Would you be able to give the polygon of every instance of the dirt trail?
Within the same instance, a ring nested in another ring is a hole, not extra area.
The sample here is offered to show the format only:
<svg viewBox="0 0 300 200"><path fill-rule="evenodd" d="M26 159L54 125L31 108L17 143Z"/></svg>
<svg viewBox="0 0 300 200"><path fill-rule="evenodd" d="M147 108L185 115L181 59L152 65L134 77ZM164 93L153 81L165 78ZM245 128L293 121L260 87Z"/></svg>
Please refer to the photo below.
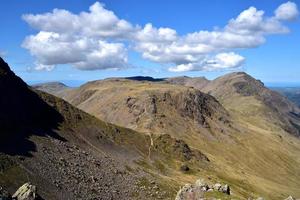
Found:
<svg viewBox="0 0 300 200"><path fill-rule="evenodd" d="M148 151L148 157L150 160L151 156L150 158L151 154L151 149L153 146L154 145L152 135L153 134L149 133L148 134L150 138L150 145Z"/></svg>

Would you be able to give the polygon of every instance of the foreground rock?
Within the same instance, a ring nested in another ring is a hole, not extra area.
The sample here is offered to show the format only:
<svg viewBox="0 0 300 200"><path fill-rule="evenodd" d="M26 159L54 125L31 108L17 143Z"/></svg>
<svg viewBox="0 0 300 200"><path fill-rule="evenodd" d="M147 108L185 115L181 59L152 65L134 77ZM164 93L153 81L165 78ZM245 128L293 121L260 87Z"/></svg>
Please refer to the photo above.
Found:
<svg viewBox="0 0 300 200"><path fill-rule="evenodd" d="M20 187L14 194L12 197L13 199L20 200L36 200L37 198L37 190L36 186L30 184L30 183L26 183Z"/></svg>
<svg viewBox="0 0 300 200"><path fill-rule="evenodd" d="M196 184L187 184L180 189L177 194L175 200L192 200L205 199L205 193L214 191L217 192L223 193L229 195L230 195L230 187L226 184L222 186L222 184L218 183L217 183L211 186L202 179L198 179L195 183Z"/></svg>

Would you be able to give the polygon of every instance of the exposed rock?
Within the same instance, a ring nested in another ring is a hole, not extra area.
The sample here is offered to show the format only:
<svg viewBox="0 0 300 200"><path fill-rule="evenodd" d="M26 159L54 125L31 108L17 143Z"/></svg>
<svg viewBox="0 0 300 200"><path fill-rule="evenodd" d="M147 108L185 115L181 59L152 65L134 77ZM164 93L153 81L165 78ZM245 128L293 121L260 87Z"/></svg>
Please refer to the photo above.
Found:
<svg viewBox="0 0 300 200"><path fill-rule="evenodd" d="M195 187L199 187L202 191L208 191L210 188L206 182L202 179L198 179L195 183Z"/></svg>
<svg viewBox="0 0 300 200"><path fill-rule="evenodd" d="M219 191L221 190L222 186L220 183L216 183L213 187L214 190Z"/></svg>
<svg viewBox="0 0 300 200"><path fill-rule="evenodd" d="M296 199L291 196L289 196L289 197L284 200L294 200Z"/></svg>
<svg viewBox="0 0 300 200"><path fill-rule="evenodd" d="M230 195L230 188L227 184L223 186L221 190L222 190L222 192L227 194Z"/></svg>
<svg viewBox="0 0 300 200"><path fill-rule="evenodd" d="M220 183L217 183L210 187L207 182L203 179L199 179L194 183L196 184L187 184L182 188L178 191L177 195L175 200L196 200L200 199L201 200L205 200L204 196L206 192L212 192L214 191L230 195L230 188L226 183L223 187ZM215 199L213 197L209 199Z"/></svg>
<svg viewBox="0 0 300 200"><path fill-rule="evenodd" d="M175 200L190 200L199 199L204 197L204 192L199 188L201 187L194 187L196 186L189 184L187 184L181 188L178 192L176 196Z"/></svg>
<svg viewBox="0 0 300 200"><path fill-rule="evenodd" d="M36 200L37 198L37 191L36 186L30 184L30 183L26 183L20 187L14 194L12 197L13 198L17 200Z"/></svg>

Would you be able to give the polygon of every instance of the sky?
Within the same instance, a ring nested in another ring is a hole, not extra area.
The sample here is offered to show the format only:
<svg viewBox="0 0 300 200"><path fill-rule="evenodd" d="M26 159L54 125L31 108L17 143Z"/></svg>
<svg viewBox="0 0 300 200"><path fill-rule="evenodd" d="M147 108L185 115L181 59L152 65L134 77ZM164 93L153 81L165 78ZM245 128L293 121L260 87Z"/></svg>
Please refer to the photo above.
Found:
<svg viewBox="0 0 300 200"><path fill-rule="evenodd" d="M300 38L299 0L290 1L278 0L211 0L207 1L189 0L184 1L168 0L161 1L155 0L104 0L100 1L82 0L45 0L41 1L31 0L22 1L16 0L5 0L1 2L0 23L0 56L6 60L14 71L29 84L52 81L62 81L68 84L77 85L87 81L101 79L108 77L146 76L159 77L190 76L204 76L211 79L233 71L244 71L268 84L278 85L282 84L293 85L300 85L300 50L299 46Z"/></svg>

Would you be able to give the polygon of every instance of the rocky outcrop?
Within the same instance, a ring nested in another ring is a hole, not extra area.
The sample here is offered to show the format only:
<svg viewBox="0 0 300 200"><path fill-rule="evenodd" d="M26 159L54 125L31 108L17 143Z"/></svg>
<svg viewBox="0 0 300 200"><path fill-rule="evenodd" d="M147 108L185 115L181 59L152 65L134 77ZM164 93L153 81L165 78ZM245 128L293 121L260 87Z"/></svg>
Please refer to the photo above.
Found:
<svg viewBox="0 0 300 200"><path fill-rule="evenodd" d="M154 150L165 155L173 157L178 159L182 161L188 161L193 159L199 161L209 162L209 160L207 156L198 150L192 149L189 146L184 140L176 139L167 134L163 134L154 138ZM187 170L187 166L183 168Z"/></svg>
<svg viewBox="0 0 300 200"><path fill-rule="evenodd" d="M29 183L26 183L20 187L14 194L12 197L13 199L20 200L36 200L37 198L37 190L36 186L33 185Z"/></svg>
<svg viewBox="0 0 300 200"><path fill-rule="evenodd" d="M230 195L230 188L227 184L223 185L219 183L213 184L214 185L209 185L207 182L202 179L198 179L194 184L187 184L180 189L177 194L175 200L196 200L201 199L205 200L205 193L214 192L212 191L223 193L229 195Z"/></svg>

